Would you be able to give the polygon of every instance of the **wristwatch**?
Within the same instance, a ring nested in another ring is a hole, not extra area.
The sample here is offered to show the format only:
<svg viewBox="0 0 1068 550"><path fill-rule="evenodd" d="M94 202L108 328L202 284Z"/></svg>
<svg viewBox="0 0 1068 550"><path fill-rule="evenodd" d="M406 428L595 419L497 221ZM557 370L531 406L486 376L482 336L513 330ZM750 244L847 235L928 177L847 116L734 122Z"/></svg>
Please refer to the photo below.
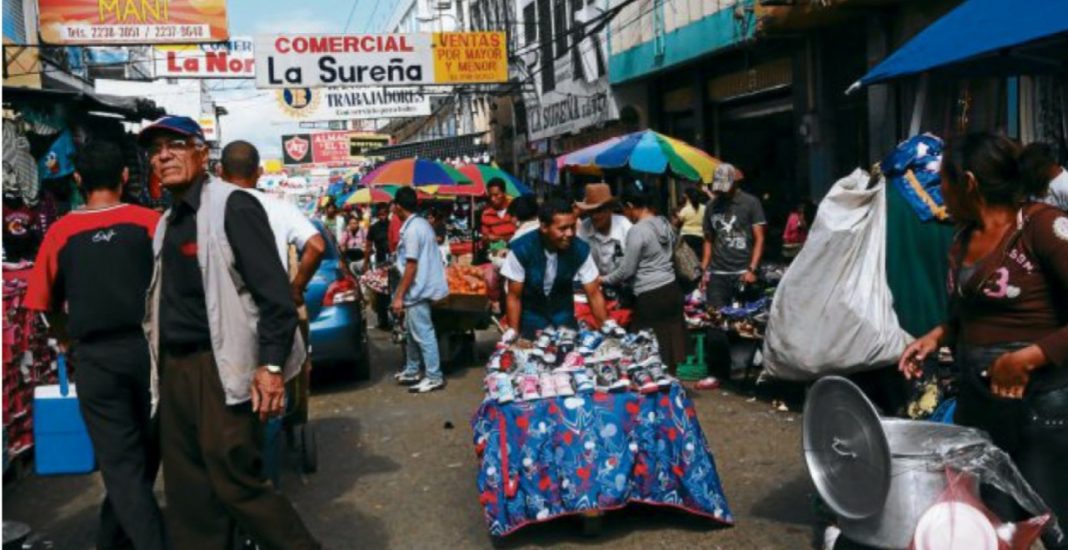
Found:
<svg viewBox="0 0 1068 550"><path fill-rule="evenodd" d="M270 364L265 365L265 367L268 372L272 374L282 374L283 370L281 366Z"/></svg>

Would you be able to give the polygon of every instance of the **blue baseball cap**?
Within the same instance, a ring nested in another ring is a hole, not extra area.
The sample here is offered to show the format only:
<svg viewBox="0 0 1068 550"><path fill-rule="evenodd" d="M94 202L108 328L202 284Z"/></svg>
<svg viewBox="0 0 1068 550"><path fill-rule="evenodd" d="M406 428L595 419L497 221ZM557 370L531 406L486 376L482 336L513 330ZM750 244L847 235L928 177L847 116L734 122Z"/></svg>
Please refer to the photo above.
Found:
<svg viewBox="0 0 1068 550"><path fill-rule="evenodd" d="M169 132L188 137L196 137L204 141L203 130L195 120L189 117L168 115L161 118L151 123L140 131L138 138L138 143L142 146L146 146L149 139L155 134L161 132Z"/></svg>

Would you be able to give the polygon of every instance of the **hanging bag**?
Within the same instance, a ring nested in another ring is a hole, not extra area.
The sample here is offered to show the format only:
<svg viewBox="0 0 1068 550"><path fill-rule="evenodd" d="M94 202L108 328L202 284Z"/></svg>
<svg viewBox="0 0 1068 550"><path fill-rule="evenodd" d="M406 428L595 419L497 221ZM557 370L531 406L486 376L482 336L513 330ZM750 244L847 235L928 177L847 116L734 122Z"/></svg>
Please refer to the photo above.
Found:
<svg viewBox="0 0 1068 550"><path fill-rule="evenodd" d="M701 277L702 273L700 260L689 245L675 233L673 229L669 229L672 235L673 257L673 261L675 272L677 279L685 284L695 284Z"/></svg>

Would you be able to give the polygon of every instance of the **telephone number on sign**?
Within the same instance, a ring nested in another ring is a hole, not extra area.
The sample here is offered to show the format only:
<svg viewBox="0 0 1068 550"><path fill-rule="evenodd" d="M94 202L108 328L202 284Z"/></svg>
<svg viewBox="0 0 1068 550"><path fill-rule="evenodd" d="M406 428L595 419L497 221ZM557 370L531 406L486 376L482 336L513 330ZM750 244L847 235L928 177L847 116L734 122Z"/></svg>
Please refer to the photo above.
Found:
<svg viewBox="0 0 1068 550"><path fill-rule="evenodd" d="M128 42L145 41L149 42L162 41L187 41L208 39L211 35L209 25L175 25L110 25L92 26L86 25L68 26L63 28L63 35L65 39L73 41L102 42L111 42L115 41Z"/></svg>

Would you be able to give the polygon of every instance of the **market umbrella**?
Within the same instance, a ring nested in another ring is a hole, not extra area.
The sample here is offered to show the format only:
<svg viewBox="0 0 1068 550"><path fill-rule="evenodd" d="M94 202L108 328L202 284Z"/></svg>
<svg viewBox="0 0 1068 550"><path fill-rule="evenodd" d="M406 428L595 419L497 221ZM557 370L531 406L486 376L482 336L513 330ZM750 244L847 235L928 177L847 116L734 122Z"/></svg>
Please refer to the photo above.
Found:
<svg viewBox="0 0 1068 550"><path fill-rule="evenodd" d="M575 171L584 171L628 168L637 172L663 174L669 171L677 177L711 184L714 169L722 162L707 153L680 140L649 130L645 130L613 138L557 158L557 168Z"/></svg>
<svg viewBox="0 0 1068 550"><path fill-rule="evenodd" d="M411 158L387 162L362 178L360 184L367 186L394 185L407 186L444 185L469 184L471 180L451 166L447 164L429 160Z"/></svg>
<svg viewBox="0 0 1068 550"><path fill-rule="evenodd" d="M471 179L472 183L440 187L438 191L441 195L454 196L483 196L487 194L486 182L494 178L501 178L505 183L505 193L511 197L517 197L523 195L532 194L531 189L509 173L495 166L483 164L468 164L458 167L459 172Z"/></svg>
<svg viewBox="0 0 1068 550"><path fill-rule="evenodd" d="M361 188L352 193L343 204L346 205L359 205L387 203L392 201L397 191L404 186L394 185L381 185L383 186ZM432 194L438 190L437 186L430 186L416 189L418 199L423 200L428 200L437 198Z"/></svg>

